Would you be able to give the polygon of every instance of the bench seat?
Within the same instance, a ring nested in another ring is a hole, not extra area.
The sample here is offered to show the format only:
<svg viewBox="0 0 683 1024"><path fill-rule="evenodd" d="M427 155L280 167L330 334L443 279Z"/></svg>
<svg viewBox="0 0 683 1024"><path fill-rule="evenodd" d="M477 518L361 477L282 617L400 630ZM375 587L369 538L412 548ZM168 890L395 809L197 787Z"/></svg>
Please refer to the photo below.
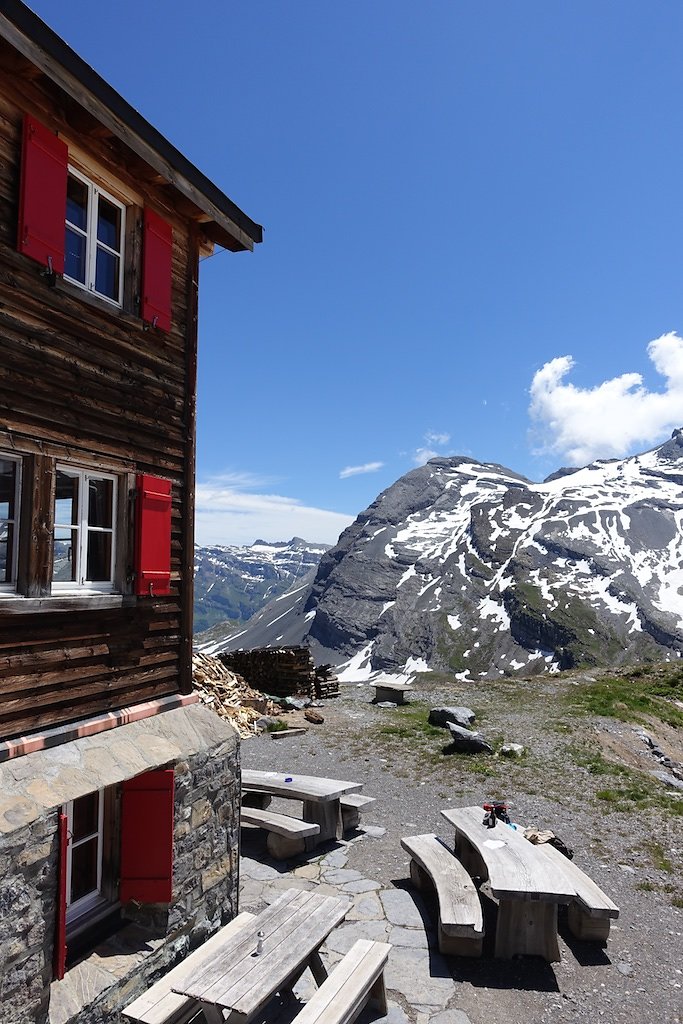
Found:
<svg viewBox="0 0 683 1024"><path fill-rule="evenodd" d="M619 909L597 884L575 864L549 843L544 843L537 846L549 860L560 867L562 871L570 877L576 889L576 896L567 907L569 929L577 939L588 941L606 942L609 936L611 920L619 917Z"/></svg>
<svg viewBox="0 0 683 1024"><path fill-rule="evenodd" d="M199 1008L194 1000L172 991L172 987L177 987L211 961L217 949L224 945L226 939L237 933L247 924L254 919L254 914L242 913L212 936L200 947L192 952L180 963L171 969L158 981L152 985L140 996L121 1011L123 1017L138 1024L185 1024L197 1014Z"/></svg>
<svg viewBox="0 0 683 1024"><path fill-rule="evenodd" d="M438 943L440 952L450 955L467 956L481 956L484 932L482 908L477 890L470 876L462 864L443 842L434 833L402 838L401 845L411 856L411 878L418 889L434 887L438 902Z"/></svg>
<svg viewBox="0 0 683 1024"><path fill-rule="evenodd" d="M377 703L388 702L392 702L403 705L406 691L410 691L412 688L411 684L392 683L393 682L377 682L372 684L375 690L375 696L374 701Z"/></svg>
<svg viewBox="0 0 683 1024"><path fill-rule="evenodd" d="M360 822L360 814L362 809L375 802L376 798L363 795L359 793L350 793L341 797L340 800L344 832L357 827Z"/></svg>
<svg viewBox="0 0 683 1024"><path fill-rule="evenodd" d="M319 824L306 821L266 809L247 807L243 805L240 812L240 824L256 826L268 831L267 847L269 852L275 859L283 860L304 852L306 838L319 835L320 831Z"/></svg>
<svg viewBox="0 0 683 1024"><path fill-rule="evenodd" d="M390 950L390 944L375 941L360 939L350 949L294 1019L293 1024L351 1024L369 1002L384 1016L387 1012L386 992L383 974Z"/></svg>

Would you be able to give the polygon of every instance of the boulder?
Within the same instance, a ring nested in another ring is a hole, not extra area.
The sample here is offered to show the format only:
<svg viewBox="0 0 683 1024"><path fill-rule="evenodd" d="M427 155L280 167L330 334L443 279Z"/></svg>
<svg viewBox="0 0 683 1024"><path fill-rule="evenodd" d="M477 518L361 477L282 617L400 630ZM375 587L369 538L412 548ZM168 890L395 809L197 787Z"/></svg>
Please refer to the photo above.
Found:
<svg viewBox="0 0 683 1024"><path fill-rule="evenodd" d="M452 706L450 707L435 707L430 710L428 720L429 724L440 727L446 728L448 721L465 728L469 726L475 719L475 714L470 708L459 706Z"/></svg>
<svg viewBox="0 0 683 1024"><path fill-rule="evenodd" d="M452 752L473 753L485 752L488 753L493 753L493 749L485 740L481 733L469 730L462 727L451 722L446 722L446 728L450 731L452 742Z"/></svg>

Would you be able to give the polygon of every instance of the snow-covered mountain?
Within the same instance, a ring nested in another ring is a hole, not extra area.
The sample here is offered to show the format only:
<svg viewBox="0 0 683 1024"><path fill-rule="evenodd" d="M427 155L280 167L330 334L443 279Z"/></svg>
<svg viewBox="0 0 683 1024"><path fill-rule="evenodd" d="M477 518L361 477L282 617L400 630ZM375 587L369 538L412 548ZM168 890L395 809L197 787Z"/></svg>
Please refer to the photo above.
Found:
<svg viewBox="0 0 683 1024"><path fill-rule="evenodd" d="M270 602L237 637L223 637L214 647L249 647L272 643L309 643L316 662L347 663L350 674L403 673L429 668L448 671L464 679L648 659L678 658L683 652L683 428L657 449L624 460L598 461L581 470L563 470L538 485L497 464L481 464L465 457L438 458L404 476L382 493L321 559L314 581Z"/></svg>
<svg viewBox="0 0 683 1024"><path fill-rule="evenodd" d="M288 590L293 584L315 570L323 553L328 549L329 545L310 543L296 537L287 542L271 543L259 540L247 547L229 546L195 547L195 633L201 632L217 625L222 636L237 624L245 622L267 602Z"/></svg>

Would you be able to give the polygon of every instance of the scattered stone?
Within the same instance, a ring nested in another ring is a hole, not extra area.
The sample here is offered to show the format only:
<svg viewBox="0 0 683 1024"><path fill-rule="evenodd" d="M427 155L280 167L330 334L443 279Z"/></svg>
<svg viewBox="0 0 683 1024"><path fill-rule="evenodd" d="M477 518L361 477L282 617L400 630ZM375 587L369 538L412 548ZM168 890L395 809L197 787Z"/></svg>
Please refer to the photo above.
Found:
<svg viewBox="0 0 683 1024"><path fill-rule="evenodd" d="M378 707L387 709L395 708L398 706L397 703L389 701L376 702L375 706Z"/></svg>
<svg viewBox="0 0 683 1024"><path fill-rule="evenodd" d="M372 838L380 838L386 834L386 828L380 826L366 825L361 825L361 831Z"/></svg>
<svg viewBox="0 0 683 1024"><path fill-rule="evenodd" d="M469 708L461 706L456 706L452 707L435 707L430 710L428 720L429 724L440 727L446 728L448 722L464 727L469 726L475 719L475 713Z"/></svg>
<svg viewBox="0 0 683 1024"><path fill-rule="evenodd" d="M329 868L344 868L348 859L348 853L346 849L342 848L333 851L325 856L320 862L321 869L325 870Z"/></svg>
<svg viewBox="0 0 683 1024"><path fill-rule="evenodd" d="M683 791L683 781L677 778L673 775L669 773L661 771L654 771L650 773L661 782L670 787Z"/></svg>
<svg viewBox="0 0 683 1024"><path fill-rule="evenodd" d="M450 749L454 752L471 753L476 753L480 752L493 753L493 749L485 740L481 733L466 729L451 722L447 722L446 726L451 735L452 745Z"/></svg>
<svg viewBox="0 0 683 1024"><path fill-rule="evenodd" d="M624 976L631 976L633 973L633 968L631 964L627 962L618 962L616 965L617 970Z"/></svg>
<svg viewBox="0 0 683 1024"><path fill-rule="evenodd" d="M311 708L307 708L304 713L304 718L309 722L313 724L321 724L325 721L324 717L320 712L315 710Z"/></svg>
<svg viewBox="0 0 683 1024"><path fill-rule="evenodd" d="M256 729L263 732L280 720L273 716L264 715L256 720L254 724Z"/></svg>
<svg viewBox="0 0 683 1024"><path fill-rule="evenodd" d="M511 758L521 757L525 753L525 749L523 745L516 743L508 743L501 746L499 750L500 755Z"/></svg>

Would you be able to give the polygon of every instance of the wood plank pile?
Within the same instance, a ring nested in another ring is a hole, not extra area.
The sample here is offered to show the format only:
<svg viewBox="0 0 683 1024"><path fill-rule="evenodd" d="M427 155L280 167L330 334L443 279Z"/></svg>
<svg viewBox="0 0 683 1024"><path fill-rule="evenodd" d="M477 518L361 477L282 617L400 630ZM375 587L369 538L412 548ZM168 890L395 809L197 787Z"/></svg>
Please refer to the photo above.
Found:
<svg viewBox="0 0 683 1024"><path fill-rule="evenodd" d="M225 652L219 656L224 665L232 671L238 673L246 679L250 685L256 687L265 693L280 697L299 695L313 698L315 694L315 669L309 649L303 646L292 646L288 647L273 647Z"/></svg>
<svg viewBox="0 0 683 1024"><path fill-rule="evenodd" d="M339 696L339 683L337 677L333 672L330 663L315 667L314 690L316 699L330 698Z"/></svg>
<svg viewBox="0 0 683 1024"><path fill-rule="evenodd" d="M242 676L232 671L218 658L206 654L194 653L193 658L193 675L194 687L201 700L221 717L230 721L243 738L256 732L255 722L264 715L271 716L281 714L281 709L261 693L253 689Z"/></svg>

